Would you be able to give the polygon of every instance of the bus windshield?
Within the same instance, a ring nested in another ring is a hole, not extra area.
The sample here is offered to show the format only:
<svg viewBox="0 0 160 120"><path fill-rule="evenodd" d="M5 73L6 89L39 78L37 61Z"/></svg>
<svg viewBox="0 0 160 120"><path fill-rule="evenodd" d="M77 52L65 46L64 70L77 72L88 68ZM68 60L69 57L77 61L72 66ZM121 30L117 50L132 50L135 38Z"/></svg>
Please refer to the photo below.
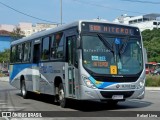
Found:
<svg viewBox="0 0 160 120"><path fill-rule="evenodd" d="M83 65L86 70L96 74L111 74L110 69L111 66L116 66L117 70L117 75L132 75L137 74L141 72L143 68L143 62L142 57L143 59L141 39L140 37L136 37L116 36L109 36L106 34L90 34L88 35L82 35L82 39L83 59Z"/></svg>

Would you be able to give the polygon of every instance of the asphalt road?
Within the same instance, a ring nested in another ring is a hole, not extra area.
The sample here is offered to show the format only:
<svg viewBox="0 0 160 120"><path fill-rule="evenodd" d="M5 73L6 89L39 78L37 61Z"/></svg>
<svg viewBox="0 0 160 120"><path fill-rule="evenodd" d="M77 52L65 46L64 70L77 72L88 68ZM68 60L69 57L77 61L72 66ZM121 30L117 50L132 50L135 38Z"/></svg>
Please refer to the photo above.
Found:
<svg viewBox="0 0 160 120"><path fill-rule="evenodd" d="M48 95L36 94L32 93L28 99L23 99L20 94L20 90L18 90L10 85L9 84L8 82L1 82L0 80L0 110L3 111L16 111L20 112L29 111L35 112L46 111L50 111L49 114L62 114L67 113L71 114L70 117L74 117L72 119L76 118L77 119L94 119L96 120L100 118L93 115L101 116L101 119L105 119L104 120L108 119L113 120L117 119L120 120L120 119L127 120L130 113L139 111L149 111L154 114L158 114L153 112L155 111L160 111L160 91L156 90L146 90L146 94L144 99L142 100L128 100L124 102L120 102L117 106L111 106L107 104L95 102L89 102L85 101L81 102L77 101L71 101L70 100L71 104L68 108L62 108L58 105L53 102L53 97ZM117 112L118 110L118 114L125 114L123 115L127 117L122 117L114 118L113 119L114 113L116 117ZM56 117L56 119L70 119L72 118L65 117ZM108 113L113 117L106 118L106 114ZM86 117L85 118L86 113L89 115ZM137 119L133 117L129 119ZM8 119L1 118L0 119L4 120ZM82 113L82 118L76 116L80 116L81 116ZM13 118L12 120L18 120L14 118ZM159 119L157 118L151 118L154 119ZM92 116L88 117L90 114ZM58 111L60 111L62 112L57 112ZM148 113L149 112L145 113L148 114ZM36 120L35 117L34 120ZM36 119L39 120L39 119L40 118ZM52 112L55 111L56 111L56 112ZM132 111L130 112L127 111ZM28 119L27 117L26 120ZM52 119L54 118L49 118Z"/></svg>

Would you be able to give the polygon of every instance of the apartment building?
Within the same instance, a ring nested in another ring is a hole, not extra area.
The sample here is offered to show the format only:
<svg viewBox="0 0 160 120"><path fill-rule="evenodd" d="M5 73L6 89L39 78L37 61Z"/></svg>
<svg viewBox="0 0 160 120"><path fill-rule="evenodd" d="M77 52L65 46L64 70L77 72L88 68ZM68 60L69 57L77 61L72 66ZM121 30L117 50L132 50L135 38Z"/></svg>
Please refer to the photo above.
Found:
<svg viewBox="0 0 160 120"><path fill-rule="evenodd" d="M19 27L23 32L25 36L29 36L32 35L32 34L40 31L49 29L57 27L59 25L55 24L41 23L31 24L33 23L25 22L21 22L17 25L12 25L4 24L0 24L0 30L4 30L10 32L11 32L17 27Z"/></svg>
<svg viewBox="0 0 160 120"><path fill-rule="evenodd" d="M143 15L137 16L128 16L127 14L121 15L122 16L116 18L113 22L126 24L135 26L139 27L141 31L148 29L153 30L151 29L158 28L156 29L160 28L160 14L156 13L152 13L150 14Z"/></svg>

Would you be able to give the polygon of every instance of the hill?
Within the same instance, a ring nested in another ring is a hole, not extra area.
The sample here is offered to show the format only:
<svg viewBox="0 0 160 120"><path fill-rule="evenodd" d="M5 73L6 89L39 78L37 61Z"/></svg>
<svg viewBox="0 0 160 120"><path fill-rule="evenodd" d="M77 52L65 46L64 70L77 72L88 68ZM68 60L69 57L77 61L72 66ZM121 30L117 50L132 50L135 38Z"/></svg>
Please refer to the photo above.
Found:
<svg viewBox="0 0 160 120"><path fill-rule="evenodd" d="M144 43L144 47L146 48L148 57L148 61L151 62L151 61L160 62L160 29L154 29L152 30L146 30L142 32L142 35Z"/></svg>

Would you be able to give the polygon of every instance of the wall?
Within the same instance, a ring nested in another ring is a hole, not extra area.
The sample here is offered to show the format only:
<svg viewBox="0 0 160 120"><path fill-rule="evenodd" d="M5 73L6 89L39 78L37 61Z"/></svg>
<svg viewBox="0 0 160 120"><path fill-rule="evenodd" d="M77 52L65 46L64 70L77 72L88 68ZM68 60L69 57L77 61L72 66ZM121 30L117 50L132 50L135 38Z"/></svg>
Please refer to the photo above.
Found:
<svg viewBox="0 0 160 120"><path fill-rule="evenodd" d="M10 47L11 37L9 36L1 36L0 34L0 52L4 51L4 49L9 49Z"/></svg>

